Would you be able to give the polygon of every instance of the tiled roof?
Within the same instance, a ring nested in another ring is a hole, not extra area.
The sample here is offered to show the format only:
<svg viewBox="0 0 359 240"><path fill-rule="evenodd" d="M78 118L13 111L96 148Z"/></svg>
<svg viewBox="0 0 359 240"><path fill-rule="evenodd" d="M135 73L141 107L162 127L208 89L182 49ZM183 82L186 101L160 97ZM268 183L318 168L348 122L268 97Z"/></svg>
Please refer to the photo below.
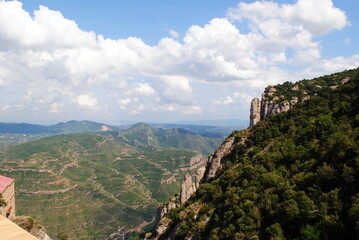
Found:
<svg viewBox="0 0 359 240"><path fill-rule="evenodd" d="M15 179L7 177L0 175L0 193L3 193L9 185L15 181Z"/></svg>

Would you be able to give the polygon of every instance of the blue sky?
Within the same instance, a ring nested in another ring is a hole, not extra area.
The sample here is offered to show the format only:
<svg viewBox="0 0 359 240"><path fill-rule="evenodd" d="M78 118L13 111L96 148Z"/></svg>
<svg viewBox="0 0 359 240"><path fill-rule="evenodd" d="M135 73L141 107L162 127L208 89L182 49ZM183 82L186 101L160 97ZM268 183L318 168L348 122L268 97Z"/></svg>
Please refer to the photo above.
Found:
<svg viewBox="0 0 359 240"><path fill-rule="evenodd" d="M359 4L354 0L247 1L221 1L217 0L197 1L115 1L25 0L21 1L0 1L0 122L13 122L54 123L60 121L85 119L115 124L130 121L170 122L188 120L203 120L237 118L248 119L250 98L259 97L266 85L311 78L359 66L359 16Z"/></svg>

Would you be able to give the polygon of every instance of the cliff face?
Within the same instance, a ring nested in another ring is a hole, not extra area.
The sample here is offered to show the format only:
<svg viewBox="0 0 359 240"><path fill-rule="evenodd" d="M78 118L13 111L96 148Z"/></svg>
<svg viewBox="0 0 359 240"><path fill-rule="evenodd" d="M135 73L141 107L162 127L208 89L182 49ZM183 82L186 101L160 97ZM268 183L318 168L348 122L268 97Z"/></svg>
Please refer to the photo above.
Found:
<svg viewBox="0 0 359 240"><path fill-rule="evenodd" d="M214 153L209 156L206 160L206 166L204 166L197 168L196 174L193 176L187 173L184 177L184 179L181 185L181 189L180 194L172 197L168 202L164 203L159 206L157 214L157 218L158 224L156 225L154 234L149 237L149 239L157 240L161 236L168 231L171 223L170 219L165 216L170 210L175 208L182 207L185 203L197 190L201 183L205 183L209 181L217 176L218 172L222 167L224 163L228 160L227 157L231 152L234 146L235 137L228 137ZM237 141L237 144L242 144L247 137L242 137L240 141Z"/></svg>
<svg viewBox="0 0 359 240"><path fill-rule="evenodd" d="M261 99L255 98L251 101L250 116L250 126L253 126L260 121L263 121L273 115L288 111L288 110L292 109L295 104L303 102L310 98L310 96L316 95L318 90L324 87L328 87L334 89L339 85L343 84L349 81L351 77L346 77L342 79L338 78L338 79L333 78L328 82L324 82L318 79L309 80L305 80L295 83L286 82L286 83L279 85L266 87L261 97Z"/></svg>
<svg viewBox="0 0 359 240"><path fill-rule="evenodd" d="M306 91L299 92L299 88L297 84L290 89L291 93L288 95L292 95L296 94L302 97L295 96L291 96L288 98L283 95L276 94L277 90L275 87L271 86L267 87L262 95L261 100L254 98L251 103L250 116L250 126L254 126L257 122L262 121L268 118L272 115L281 113L282 112L286 112L292 108L296 103L304 101L309 98Z"/></svg>

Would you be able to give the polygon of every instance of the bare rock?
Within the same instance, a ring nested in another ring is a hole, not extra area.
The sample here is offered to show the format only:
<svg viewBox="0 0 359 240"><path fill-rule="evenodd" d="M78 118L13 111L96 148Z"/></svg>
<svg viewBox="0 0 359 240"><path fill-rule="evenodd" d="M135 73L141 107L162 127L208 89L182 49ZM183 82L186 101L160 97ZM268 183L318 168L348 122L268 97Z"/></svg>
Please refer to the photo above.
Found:
<svg viewBox="0 0 359 240"><path fill-rule="evenodd" d="M233 137L228 137L222 144L215 152L208 157L206 170L203 179L206 182L211 178L215 176L217 172L221 167L221 163L223 159L224 156L229 153L233 146L233 145L235 138Z"/></svg>
<svg viewBox="0 0 359 240"><path fill-rule="evenodd" d="M260 121L261 111L261 103L259 99L258 98L254 98L251 102L250 115L250 126L254 126L256 123Z"/></svg>
<svg viewBox="0 0 359 240"><path fill-rule="evenodd" d="M196 190L196 188L195 184L192 180L192 179L191 175L187 173L185 176L183 183L182 181L180 196L180 202L182 206L190 197Z"/></svg>

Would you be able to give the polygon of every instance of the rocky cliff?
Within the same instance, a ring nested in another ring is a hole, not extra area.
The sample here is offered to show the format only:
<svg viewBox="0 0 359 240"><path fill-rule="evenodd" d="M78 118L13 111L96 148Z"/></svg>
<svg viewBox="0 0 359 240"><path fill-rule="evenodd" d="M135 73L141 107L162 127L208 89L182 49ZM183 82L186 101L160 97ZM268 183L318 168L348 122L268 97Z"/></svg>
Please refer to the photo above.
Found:
<svg viewBox="0 0 359 240"><path fill-rule="evenodd" d="M338 79L332 79L332 81L323 82L319 80L321 79L305 80L294 83L286 82L280 85L266 87L261 97L261 99L255 98L251 101L250 116L250 126L253 126L260 121L263 121L273 115L288 111L288 110L292 109L295 104L302 102L310 98L310 96L316 95L318 90L324 87L328 87L333 89L340 85L345 83L349 81L351 77L345 77L340 79L338 76Z"/></svg>
<svg viewBox="0 0 359 240"><path fill-rule="evenodd" d="M298 85L294 85L290 90L289 98L285 97L284 95L280 95L276 94L277 90L275 87L271 86L267 87L262 95L261 100L254 98L251 103L250 118L250 126L254 126L257 122L262 121L268 118L272 115L281 113L282 112L286 112L292 108L296 103L305 101L309 97L306 91L304 90L299 93L300 89Z"/></svg>
<svg viewBox="0 0 359 240"><path fill-rule="evenodd" d="M148 234L148 238L151 239L158 240L161 235L167 231L171 223L170 219L165 216L172 209L178 208L183 206L190 197L195 193L198 188L200 184L207 182L216 177L218 172L226 161L228 156L231 152L235 141L235 137L229 136L221 145L217 150L206 159L206 165L198 168L194 177L187 173L184 177L183 181L181 185L181 190L179 195L175 195L167 202L160 205L158 209L157 215L157 219L158 223L153 234ZM242 144L246 137L242 137L240 141L237 141L237 144Z"/></svg>
<svg viewBox="0 0 359 240"><path fill-rule="evenodd" d="M41 240L53 240L47 235L46 230L46 229L35 220L32 218L28 216L17 216L12 219L11 220L19 226L30 233L31 234Z"/></svg>

